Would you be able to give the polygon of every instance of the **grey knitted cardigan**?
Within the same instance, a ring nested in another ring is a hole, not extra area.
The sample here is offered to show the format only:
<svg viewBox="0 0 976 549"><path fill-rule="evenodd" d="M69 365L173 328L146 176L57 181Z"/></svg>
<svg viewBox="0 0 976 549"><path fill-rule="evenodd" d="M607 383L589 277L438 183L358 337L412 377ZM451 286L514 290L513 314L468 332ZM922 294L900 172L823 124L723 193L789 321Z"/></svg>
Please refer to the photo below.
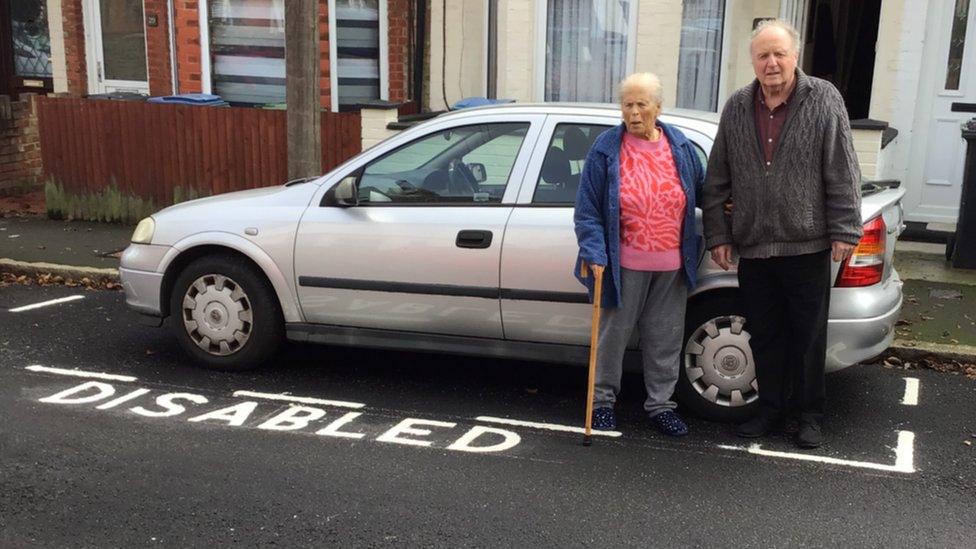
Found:
<svg viewBox="0 0 976 549"><path fill-rule="evenodd" d="M709 249L722 244L733 244L742 258L762 258L808 254L829 248L834 240L856 244L862 235L860 204L860 170L853 147L849 120L841 94L829 82L806 75L798 69L796 88L772 163L766 167L755 120L754 101L758 81L736 91L724 107L714 145L710 154L702 202L705 245ZM731 197L734 203L731 218L724 213L723 205Z"/></svg>

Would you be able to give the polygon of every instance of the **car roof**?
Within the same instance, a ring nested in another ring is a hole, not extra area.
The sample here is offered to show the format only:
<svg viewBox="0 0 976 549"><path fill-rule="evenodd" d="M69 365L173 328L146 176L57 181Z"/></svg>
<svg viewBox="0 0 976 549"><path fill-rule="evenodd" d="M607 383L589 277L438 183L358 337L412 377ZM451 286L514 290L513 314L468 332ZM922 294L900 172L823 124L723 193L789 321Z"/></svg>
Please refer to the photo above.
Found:
<svg viewBox="0 0 976 549"><path fill-rule="evenodd" d="M548 102L544 103L513 103L467 108L445 113L436 118L442 119L466 116L470 114L529 114L565 114L607 116L619 117L620 109L619 105L608 103L581 103ZM717 125L719 121L719 113L677 108L665 108L662 114L669 117L675 117L711 123Z"/></svg>

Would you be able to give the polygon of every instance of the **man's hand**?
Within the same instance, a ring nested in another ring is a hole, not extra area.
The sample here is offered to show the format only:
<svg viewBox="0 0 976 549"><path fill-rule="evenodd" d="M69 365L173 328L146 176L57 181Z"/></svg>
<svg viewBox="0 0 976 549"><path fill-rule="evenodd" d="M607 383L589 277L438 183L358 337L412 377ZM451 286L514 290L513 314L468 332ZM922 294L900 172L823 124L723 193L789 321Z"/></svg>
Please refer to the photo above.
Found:
<svg viewBox="0 0 976 549"><path fill-rule="evenodd" d="M722 244L711 249L710 252L712 260L724 270L729 270L732 266L732 244Z"/></svg>
<svg viewBox="0 0 976 549"><path fill-rule="evenodd" d="M604 269L603 265L594 264L590 264L584 261L581 265L581 277L586 278L592 273L594 276L594 278L598 278L602 276Z"/></svg>
<svg viewBox="0 0 976 549"><path fill-rule="evenodd" d="M837 241L832 241L832 260L836 262L840 262L850 256L854 249L854 245L845 242Z"/></svg>

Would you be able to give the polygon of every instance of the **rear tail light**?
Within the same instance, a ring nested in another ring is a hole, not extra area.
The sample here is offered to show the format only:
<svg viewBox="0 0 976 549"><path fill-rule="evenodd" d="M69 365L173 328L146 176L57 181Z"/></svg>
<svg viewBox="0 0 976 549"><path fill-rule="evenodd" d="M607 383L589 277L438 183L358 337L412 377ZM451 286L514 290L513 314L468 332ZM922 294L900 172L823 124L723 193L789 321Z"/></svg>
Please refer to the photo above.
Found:
<svg viewBox="0 0 976 549"><path fill-rule="evenodd" d="M880 215L866 223L863 228L863 236L851 255L842 263L836 286L841 287L861 287L873 285L881 281L883 276L886 244L885 242L886 226Z"/></svg>

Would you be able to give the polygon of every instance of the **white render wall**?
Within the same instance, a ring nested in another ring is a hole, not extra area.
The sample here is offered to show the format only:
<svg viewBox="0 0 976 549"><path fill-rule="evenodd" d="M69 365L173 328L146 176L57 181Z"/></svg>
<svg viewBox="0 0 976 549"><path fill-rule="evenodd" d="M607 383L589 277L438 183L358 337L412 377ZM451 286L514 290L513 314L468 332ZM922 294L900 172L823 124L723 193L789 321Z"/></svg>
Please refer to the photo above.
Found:
<svg viewBox="0 0 976 549"><path fill-rule="evenodd" d="M749 48L753 20L757 18L778 17L780 9L780 0L731 0L726 3L726 30L727 36L725 40L727 51L724 56L725 61L723 65L723 83L719 103L719 112L734 91L750 83L755 77L752 66Z"/></svg>
<svg viewBox="0 0 976 549"><path fill-rule="evenodd" d="M644 0L639 2L636 39L635 72L653 72L661 79L665 106L674 106L677 94L678 66L682 16L682 0Z"/></svg>
<svg viewBox="0 0 976 549"><path fill-rule="evenodd" d="M535 84L536 80L535 55L537 46L536 27L536 4L531 0L498 0L498 11L497 94L499 98L509 98L521 102L529 102L543 99L536 96Z"/></svg>
<svg viewBox="0 0 976 549"><path fill-rule="evenodd" d="M66 71L66 61L64 43L64 37L61 0L46 0L50 39L51 57L53 72L53 91L56 93L66 93L68 89Z"/></svg>
<svg viewBox="0 0 976 549"><path fill-rule="evenodd" d="M429 76L429 109L441 110L463 98L486 95L486 29L487 5L486 0L465 0L461 2L447 0L443 2L433 2L430 9ZM444 20L446 14L446 57L444 50Z"/></svg>
<svg viewBox="0 0 976 549"><path fill-rule="evenodd" d="M911 154L912 135L915 122L916 105L919 100L919 80L922 70L923 52L929 0L882 0L869 118L887 122L899 132L897 137L879 153L878 168L878 178L906 180Z"/></svg>

